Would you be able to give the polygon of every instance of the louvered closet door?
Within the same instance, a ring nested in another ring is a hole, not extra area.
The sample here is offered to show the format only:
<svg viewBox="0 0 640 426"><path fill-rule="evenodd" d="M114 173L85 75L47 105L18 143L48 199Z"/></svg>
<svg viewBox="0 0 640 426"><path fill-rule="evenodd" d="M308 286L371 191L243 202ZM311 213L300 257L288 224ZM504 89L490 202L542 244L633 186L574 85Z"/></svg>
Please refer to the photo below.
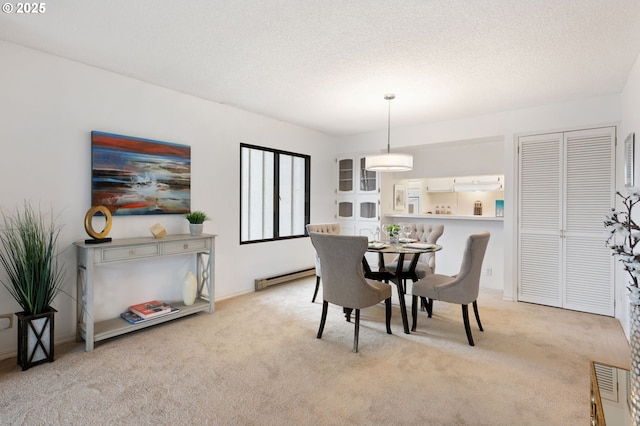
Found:
<svg viewBox="0 0 640 426"><path fill-rule="evenodd" d="M519 236L519 273L518 294L519 300L576 310L614 316L613 260L604 242L603 217L613 203L614 155L615 127L520 137Z"/></svg>
<svg viewBox="0 0 640 426"><path fill-rule="evenodd" d="M610 252L605 245L604 216L613 204L614 189L613 185L615 128L603 128L564 133L565 153L565 213L563 233L565 247L564 290L563 306L574 310L614 316L613 260Z"/></svg>
<svg viewBox="0 0 640 426"><path fill-rule="evenodd" d="M520 137L519 216L519 275L518 298L523 301L558 307L562 307L561 278L561 260L562 246L560 236L562 225L562 194L561 190L562 156L562 133Z"/></svg>

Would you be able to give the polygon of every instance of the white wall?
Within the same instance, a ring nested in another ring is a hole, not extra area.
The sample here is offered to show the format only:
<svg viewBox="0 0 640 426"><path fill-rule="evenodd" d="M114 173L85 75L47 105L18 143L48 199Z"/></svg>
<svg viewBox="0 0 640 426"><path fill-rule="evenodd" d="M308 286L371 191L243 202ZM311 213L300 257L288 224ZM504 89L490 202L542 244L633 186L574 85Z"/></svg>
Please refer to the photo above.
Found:
<svg viewBox="0 0 640 426"><path fill-rule="evenodd" d="M330 221L333 217L335 140L323 134L159 87L5 42L0 42L0 142L2 149L0 160L0 208L11 211L28 199L60 212L60 222L64 227L61 237L64 261L67 266L65 290L70 294L56 298L56 341L75 337L75 260L72 242L87 238L83 225L84 215L90 207L90 131L96 130L190 145L192 150L192 208L206 211L213 220L205 223L205 232L218 234L216 245L216 299L254 291L254 279L313 266L313 251L308 238L239 246L239 144L243 142L298 152L311 155L312 221ZM192 258L180 256L163 262L146 261L139 264L129 263L98 268L97 296L99 306L96 318L115 316L129 305L151 296L150 291L159 292L158 296L180 298L177 284L194 264ZM170 234L188 233L187 221L180 215L114 217L111 238L150 236L149 228L159 221ZM0 359L16 353L16 327L0 331ZM0 314L16 312L20 308L0 285Z"/></svg>
<svg viewBox="0 0 640 426"><path fill-rule="evenodd" d="M433 143L410 148L405 151L414 156L414 170L406 172L393 173L393 178L404 179L430 177L446 177L503 174L504 168L504 139L502 135L497 137L483 138L442 143Z"/></svg>
<svg viewBox="0 0 640 426"><path fill-rule="evenodd" d="M514 209L517 166L516 144L518 135L530 133L583 128L602 125L618 124L621 118L621 96L617 94L603 96L530 108L427 124L412 127L391 129L391 150L414 149L423 145L444 142L477 141L490 144L496 140L504 140L503 170L485 170L482 174L504 174L505 178L504 259L504 298L514 299L517 293L516 284L517 263L516 252L517 246L516 217ZM344 155L354 152L379 152L382 147L372 146L371 141L387 140L383 131L340 138L338 146L339 155ZM417 165L421 168L413 173L429 178L429 165ZM462 246L451 249L462 251ZM447 175L458 175L463 173L458 172Z"/></svg>

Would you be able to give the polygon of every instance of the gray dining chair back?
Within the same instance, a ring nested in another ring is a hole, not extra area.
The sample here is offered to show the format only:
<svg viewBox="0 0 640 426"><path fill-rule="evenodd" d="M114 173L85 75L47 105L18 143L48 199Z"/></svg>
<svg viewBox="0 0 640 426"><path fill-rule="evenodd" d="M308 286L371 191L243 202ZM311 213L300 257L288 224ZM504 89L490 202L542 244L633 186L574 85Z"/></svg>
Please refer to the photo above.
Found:
<svg viewBox="0 0 640 426"><path fill-rule="evenodd" d="M480 331L484 331L479 316L477 305L477 300L479 292L479 284L482 268L482 264L491 233L485 232L471 235L467 238L459 273L452 276L437 274L428 275L413 284L412 293L412 311L413 321L412 330L415 331L417 322L417 297L427 298L427 311L428 317L432 317L433 307L433 301L437 300L461 305L464 323L469 345L474 346L468 315L468 304L472 303L475 315Z"/></svg>
<svg viewBox="0 0 640 426"><path fill-rule="evenodd" d="M437 240L443 235L444 229L444 225L436 224L412 223L410 225L412 230L408 237L418 241L427 243L436 244ZM428 252L420 255L415 268L415 278L418 279L425 277L427 275L435 273L436 252ZM394 270L397 268L398 256L385 266L390 270ZM403 271L407 272L410 262L405 261L403 264Z"/></svg>
<svg viewBox="0 0 640 426"><path fill-rule="evenodd" d="M365 278L362 260L368 246L368 238L363 236L349 236L309 232L313 246L318 254L322 270L322 289L323 307L320 325L317 338L321 338L325 324L329 303L344 307L347 311L347 319L349 319L351 310L355 310L355 323L353 352L358 352L358 338L359 332L360 310L374 305L385 300L387 334L391 334L390 324L391 312L391 288L389 284L371 280Z"/></svg>
<svg viewBox="0 0 640 426"><path fill-rule="evenodd" d="M306 227L307 233L314 232L332 234L336 235L340 234L341 230L339 223L320 223L316 224L307 224ZM315 261L316 281L314 293L312 299L312 303L315 302L319 289L321 278L321 270L319 258L316 251L315 256Z"/></svg>

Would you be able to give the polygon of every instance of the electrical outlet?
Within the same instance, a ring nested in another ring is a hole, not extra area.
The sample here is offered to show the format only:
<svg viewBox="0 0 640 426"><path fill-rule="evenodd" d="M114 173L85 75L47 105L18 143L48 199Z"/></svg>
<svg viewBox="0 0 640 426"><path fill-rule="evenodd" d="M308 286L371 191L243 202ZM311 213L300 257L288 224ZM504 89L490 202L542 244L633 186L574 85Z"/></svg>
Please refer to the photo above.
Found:
<svg viewBox="0 0 640 426"><path fill-rule="evenodd" d="M13 327L13 313L10 313L6 314L0 314L0 330L9 329Z"/></svg>
<svg viewBox="0 0 640 426"><path fill-rule="evenodd" d="M489 266L486 270L486 275L488 276L492 276L492 268L490 267Z"/></svg>

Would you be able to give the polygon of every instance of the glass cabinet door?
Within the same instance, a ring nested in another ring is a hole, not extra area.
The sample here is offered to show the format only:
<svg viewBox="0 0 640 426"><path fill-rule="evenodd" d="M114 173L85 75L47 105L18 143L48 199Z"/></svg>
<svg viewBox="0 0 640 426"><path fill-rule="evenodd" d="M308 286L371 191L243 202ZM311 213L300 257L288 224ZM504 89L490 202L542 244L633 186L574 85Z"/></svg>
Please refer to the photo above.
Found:
<svg viewBox="0 0 640 426"><path fill-rule="evenodd" d="M374 219L377 217L377 213L376 202L364 201L359 203L359 219Z"/></svg>
<svg viewBox="0 0 640 426"><path fill-rule="evenodd" d="M374 222L379 220L379 201L377 195L368 195L366 196L359 196L356 198L357 220L361 221Z"/></svg>
<svg viewBox="0 0 640 426"><path fill-rule="evenodd" d="M378 188L377 176L377 172L373 171L369 171L365 169L365 157L361 157L359 160L359 193L375 193Z"/></svg>
<svg viewBox="0 0 640 426"><path fill-rule="evenodd" d="M354 160L351 158L338 159L338 193L354 193Z"/></svg>
<svg viewBox="0 0 640 426"><path fill-rule="evenodd" d="M354 201L347 199L339 199L336 204L337 204L337 218L340 220L354 220Z"/></svg>

